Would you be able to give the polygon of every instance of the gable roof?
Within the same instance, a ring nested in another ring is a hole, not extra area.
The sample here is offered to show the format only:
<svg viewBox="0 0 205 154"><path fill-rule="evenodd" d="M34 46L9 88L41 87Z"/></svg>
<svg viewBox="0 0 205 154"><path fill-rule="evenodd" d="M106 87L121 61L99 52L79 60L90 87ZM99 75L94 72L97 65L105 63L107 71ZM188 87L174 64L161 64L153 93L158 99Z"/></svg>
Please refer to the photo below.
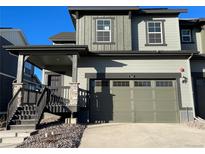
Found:
<svg viewBox="0 0 205 154"><path fill-rule="evenodd" d="M59 33L50 37L49 36L49 40L53 41L54 42L76 42L76 33L74 32L63 32Z"/></svg>
<svg viewBox="0 0 205 154"><path fill-rule="evenodd" d="M181 26L194 26L199 27L203 25L205 25L205 18L186 18L184 19L180 19L179 22Z"/></svg>

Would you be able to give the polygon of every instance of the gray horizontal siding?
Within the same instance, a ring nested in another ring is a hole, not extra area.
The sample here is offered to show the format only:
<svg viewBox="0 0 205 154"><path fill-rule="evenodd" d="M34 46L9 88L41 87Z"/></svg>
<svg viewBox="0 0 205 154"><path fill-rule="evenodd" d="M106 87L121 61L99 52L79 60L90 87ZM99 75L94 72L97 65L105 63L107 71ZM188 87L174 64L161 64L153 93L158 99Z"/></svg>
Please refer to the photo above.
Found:
<svg viewBox="0 0 205 154"><path fill-rule="evenodd" d="M90 51L117 51L122 50L120 51L127 50L131 50L131 20L130 20L128 15L120 15L118 16L84 16L77 20L76 25L76 32L77 44L80 45L88 45ZM104 43L106 44L100 43L96 43L96 22L95 22L97 18L106 18L111 19L111 24L112 26L111 31L112 35L112 39L111 43Z"/></svg>

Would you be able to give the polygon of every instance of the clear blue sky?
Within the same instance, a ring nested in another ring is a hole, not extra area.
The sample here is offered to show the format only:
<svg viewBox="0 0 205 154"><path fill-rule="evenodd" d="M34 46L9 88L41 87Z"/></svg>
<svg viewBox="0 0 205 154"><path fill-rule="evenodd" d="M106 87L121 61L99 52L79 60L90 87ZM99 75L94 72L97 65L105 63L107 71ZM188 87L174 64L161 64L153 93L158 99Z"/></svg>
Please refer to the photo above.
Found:
<svg viewBox="0 0 205 154"><path fill-rule="evenodd" d="M36 6L30 7L15 7L10 6L6 7L0 7L0 27L7 27L18 28L22 30L26 37L29 44L36 45L42 45L51 44L51 42L47 39L51 36L60 32L67 31L67 32L71 32L75 31L70 16L68 12L67 7L34 7ZM188 13L184 13L179 16L182 18L200 18L204 17L205 19L205 7L188 7L183 6L171 7L169 5L168 8L185 8L189 10L189 12ZM39 77L41 80L41 71L35 68L35 72ZM144 8L154 8L149 6Z"/></svg>

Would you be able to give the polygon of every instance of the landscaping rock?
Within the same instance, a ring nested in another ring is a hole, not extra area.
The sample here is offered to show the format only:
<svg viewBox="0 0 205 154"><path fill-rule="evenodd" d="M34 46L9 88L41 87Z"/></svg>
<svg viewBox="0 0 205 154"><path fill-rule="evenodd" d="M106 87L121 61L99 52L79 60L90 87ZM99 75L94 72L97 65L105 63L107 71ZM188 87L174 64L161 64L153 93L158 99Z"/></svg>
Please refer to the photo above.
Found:
<svg viewBox="0 0 205 154"><path fill-rule="evenodd" d="M187 126L193 128L201 129L205 129L205 121L203 119L197 118L199 119L196 119L187 123Z"/></svg>
<svg viewBox="0 0 205 154"><path fill-rule="evenodd" d="M29 137L20 145L16 148L76 148L79 146L81 138L86 127L85 125L75 124L60 124L56 125L47 127L43 128L39 130L38 130L37 134L33 135Z"/></svg>

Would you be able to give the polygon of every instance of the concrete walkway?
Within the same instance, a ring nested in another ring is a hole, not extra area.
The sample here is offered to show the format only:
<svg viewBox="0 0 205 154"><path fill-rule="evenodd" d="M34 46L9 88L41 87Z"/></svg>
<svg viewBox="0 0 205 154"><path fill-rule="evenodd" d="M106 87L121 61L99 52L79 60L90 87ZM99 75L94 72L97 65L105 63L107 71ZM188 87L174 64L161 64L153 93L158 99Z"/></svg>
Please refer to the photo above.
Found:
<svg viewBox="0 0 205 154"><path fill-rule="evenodd" d="M205 147L205 130L195 128L191 128L183 124L101 124L97 125L91 125L86 128L81 141L80 148L167 148L171 147L175 148L179 147L192 148L200 148Z"/></svg>

